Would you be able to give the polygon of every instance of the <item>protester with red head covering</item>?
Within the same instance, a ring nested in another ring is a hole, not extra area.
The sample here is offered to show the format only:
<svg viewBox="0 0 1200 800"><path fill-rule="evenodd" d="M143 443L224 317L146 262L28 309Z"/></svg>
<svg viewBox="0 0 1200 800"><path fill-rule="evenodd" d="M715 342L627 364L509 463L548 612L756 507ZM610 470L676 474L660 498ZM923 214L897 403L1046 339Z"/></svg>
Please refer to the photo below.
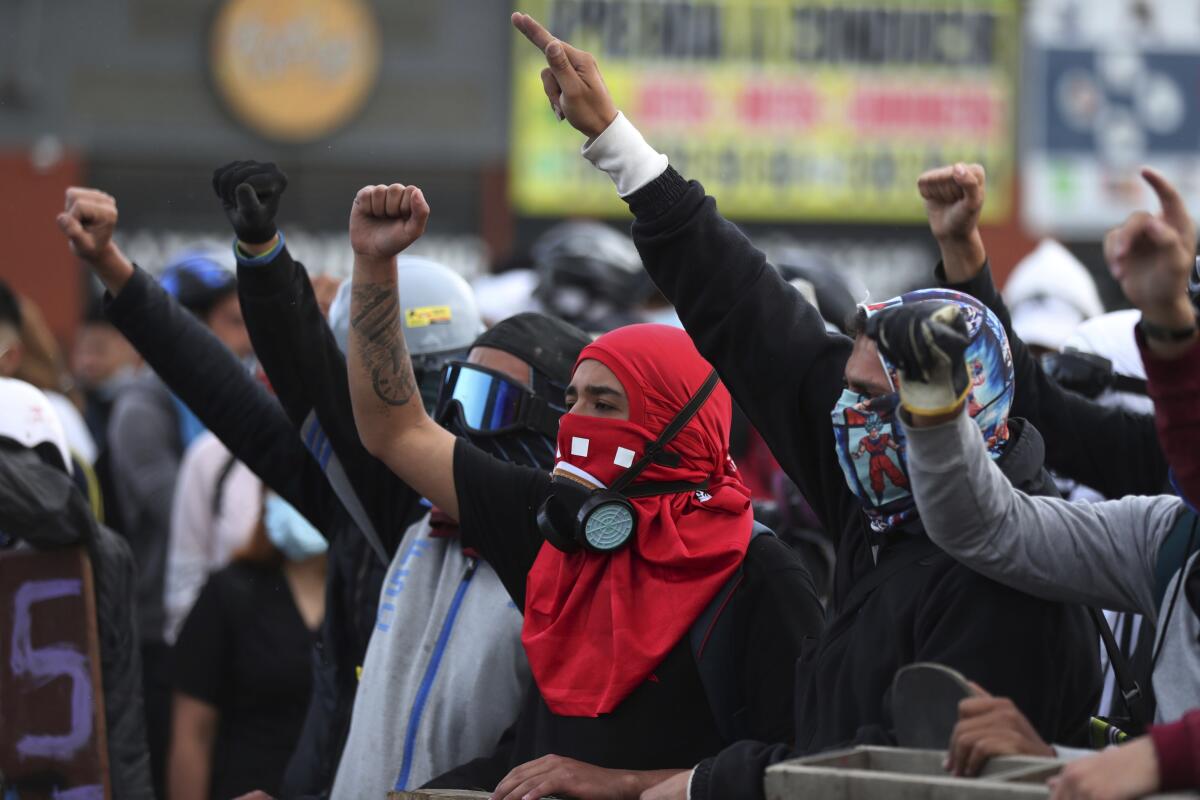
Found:
<svg viewBox="0 0 1200 800"><path fill-rule="evenodd" d="M791 740L793 671L803 638L817 636L823 616L809 575L794 552L772 535L755 535L748 493L728 455L731 398L684 332L664 326L638 325L608 333L582 351L566 394L568 412L560 421L555 474L500 461L434 424L420 404L399 321L394 257L423 233L430 209L419 189L396 184L360 190L352 209L350 231L355 261L349 352L350 382L356 422L365 446L409 485L462 523L463 539L491 564L525 617L522 637L538 689L526 701L509 751L478 769L455 771L430 785L494 790L494 797L533 800L553 793L578 797L631 797L742 737Z"/></svg>
<svg viewBox="0 0 1200 800"><path fill-rule="evenodd" d="M639 477L639 481L706 483L705 489L633 499L639 522L630 546L609 554L581 550L570 554L551 547L542 548L527 579L525 616L522 639L538 686L552 712L570 716L593 716L610 712L649 676L738 567L745 555L753 522L748 492L727 454L731 399L720 384L668 446L681 457L676 467L652 463ZM578 363L591 359L610 369L627 391L629 420L566 415L560 423L558 446L561 457L554 474L560 479L583 481L592 488L607 486L644 454L645 446L655 440L713 372L681 329L644 323L610 332L583 350Z"/></svg>

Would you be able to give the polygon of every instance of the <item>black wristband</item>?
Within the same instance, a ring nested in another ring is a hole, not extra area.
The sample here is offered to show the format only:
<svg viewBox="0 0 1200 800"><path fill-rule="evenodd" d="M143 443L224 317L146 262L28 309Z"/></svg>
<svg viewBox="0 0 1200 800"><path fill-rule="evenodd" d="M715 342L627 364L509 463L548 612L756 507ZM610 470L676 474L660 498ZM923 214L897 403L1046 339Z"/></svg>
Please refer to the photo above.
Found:
<svg viewBox="0 0 1200 800"><path fill-rule="evenodd" d="M1194 321L1190 327L1173 329L1147 322L1144 318L1138 323L1143 333L1146 338L1162 342L1181 342L1192 338L1197 332L1197 325Z"/></svg>

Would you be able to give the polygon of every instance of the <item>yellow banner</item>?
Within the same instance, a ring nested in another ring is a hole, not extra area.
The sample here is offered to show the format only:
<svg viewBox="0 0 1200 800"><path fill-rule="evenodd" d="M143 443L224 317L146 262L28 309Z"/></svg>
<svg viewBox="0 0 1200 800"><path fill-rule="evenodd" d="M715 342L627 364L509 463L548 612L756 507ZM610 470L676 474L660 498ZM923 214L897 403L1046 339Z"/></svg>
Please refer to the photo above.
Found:
<svg viewBox="0 0 1200 800"><path fill-rule="evenodd" d="M563 39L594 53L617 105L685 177L699 179L727 216L745 220L829 220L875 222L918 222L925 219L915 180L923 170L955 161L983 162L988 172L987 221L1006 218L1010 211L1014 154L1015 86L1019 10L1017 0L873 0L869 2L780 0L530 0L519 5ZM580 156L581 136L553 116L538 76L546 61L519 33L514 35L511 197L518 212L533 215L628 215L609 180Z"/></svg>

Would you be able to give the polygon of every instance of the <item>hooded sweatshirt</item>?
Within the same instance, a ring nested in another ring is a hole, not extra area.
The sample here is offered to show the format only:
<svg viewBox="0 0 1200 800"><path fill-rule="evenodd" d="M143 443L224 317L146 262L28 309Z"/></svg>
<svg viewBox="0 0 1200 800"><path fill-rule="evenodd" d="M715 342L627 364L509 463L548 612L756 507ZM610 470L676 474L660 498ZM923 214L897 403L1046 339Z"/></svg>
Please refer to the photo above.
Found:
<svg viewBox="0 0 1200 800"><path fill-rule="evenodd" d="M506 728L514 721L529 683L529 666L519 640L521 616L489 565L465 554L458 538L434 535L427 515L407 529L388 571L380 597L376 624L367 649L346 743L338 765L332 798L385 797L390 790L416 787L457 765L490 753Z"/></svg>
<svg viewBox="0 0 1200 800"><path fill-rule="evenodd" d="M1016 489L986 458L969 421L960 416L953 421L932 428L907 428L910 444L910 478L928 535L963 563L1011 587L1050 600L1080 603L1142 614L1159 629L1152 680L1157 700L1156 722L1172 722L1200 704L1200 621L1194 567L1200 536L1196 529L1197 517L1174 495L1134 496L1093 504L1076 504L1057 498L1031 497ZM1169 580L1159 588L1157 577L1165 553Z"/></svg>
<svg viewBox="0 0 1200 800"><path fill-rule="evenodd" d="M1035 249L1018 263L1005 285L1004 298L1012 312L1013 322L1017 335L1029 344L1056 351L1063 348L1074 329L1082 322L1103 313L1104 308L1093 278L1084 265L1060 243L1051 239L1043 239Z"/></svg>

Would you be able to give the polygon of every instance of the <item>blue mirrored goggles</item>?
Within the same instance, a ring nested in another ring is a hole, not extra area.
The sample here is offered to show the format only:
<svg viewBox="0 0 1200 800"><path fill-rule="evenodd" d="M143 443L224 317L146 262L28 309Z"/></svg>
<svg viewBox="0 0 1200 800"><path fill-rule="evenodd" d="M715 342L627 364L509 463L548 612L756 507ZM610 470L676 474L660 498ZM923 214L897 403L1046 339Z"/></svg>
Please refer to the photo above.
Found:
<svg viewBox="0 0 1200 800"><path fill-rule="evenodd" d="M467 430L477 434L498 434L518 430L530 430L553 438L557 436L558 420L565 408L555 407L523 385L502 373L481 366L460 361L453 361L446 366L443 372L436 417L440 421L444 421L449 413L456 411Z"/></svg>

